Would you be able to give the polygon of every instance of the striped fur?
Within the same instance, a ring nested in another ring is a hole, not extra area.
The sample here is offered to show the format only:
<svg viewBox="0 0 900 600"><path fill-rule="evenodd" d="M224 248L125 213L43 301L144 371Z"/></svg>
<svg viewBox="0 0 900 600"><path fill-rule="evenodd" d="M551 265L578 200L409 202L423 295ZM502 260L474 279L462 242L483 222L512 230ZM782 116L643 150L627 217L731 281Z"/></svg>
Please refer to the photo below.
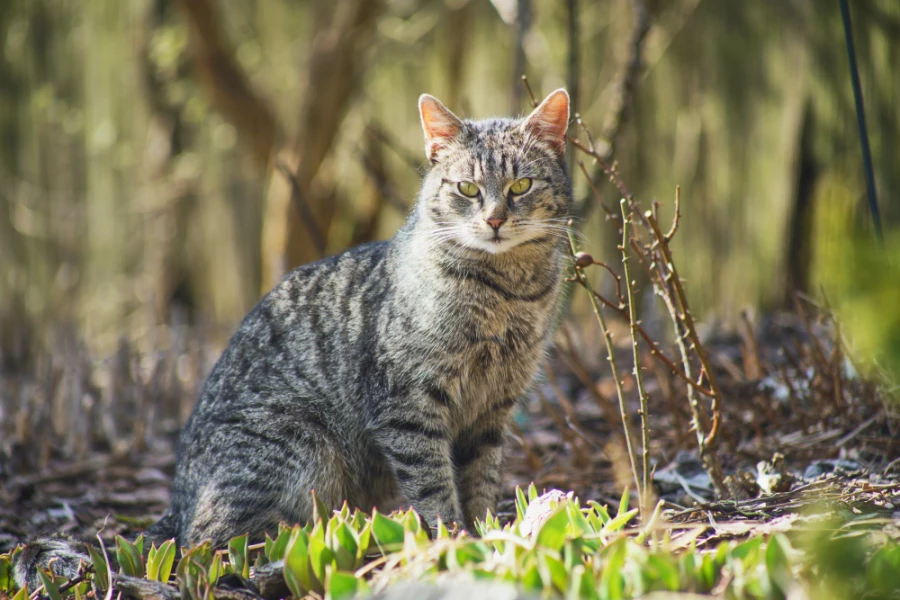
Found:
<svg viewBox="0 0 900 600"><path fill-rule="evenodd" d="M527 390L545 353L561 283L563 225L570 201L570 186L562 155L569 98L559 90L528 118L461 122L436 100L424 95L420 104L431 166L410 219L391 241L364 245L293 271L248 314L213 370L181 436L172 503L166 516L146 533L152 540L175 536L183 546L209 539L220 546L235 535L273 530L280 521L304 522L312 516L310 489L329 506L338 507L345 501L364 510L408 501L431 526L439 519L468 526L495 506L500 483L503 438L514 404ZM534 180L528 193L513 198L508 185L522 176ZM456 181L472 181L482 190L477 199L460 194ZM506 219L496 232L485 220L491 217Z"/></svg>

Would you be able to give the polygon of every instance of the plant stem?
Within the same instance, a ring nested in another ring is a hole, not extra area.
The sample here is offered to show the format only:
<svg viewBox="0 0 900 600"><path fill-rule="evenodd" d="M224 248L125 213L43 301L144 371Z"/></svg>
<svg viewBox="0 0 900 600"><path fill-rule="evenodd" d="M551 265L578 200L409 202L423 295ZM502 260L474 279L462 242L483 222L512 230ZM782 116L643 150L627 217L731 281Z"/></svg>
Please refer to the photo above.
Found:
<svg viewBox="0 0 900 600"><path fill-rule="evenodd" d="M669 310L675 329L675 338L681 354L686 374L691 377L689 356L683 338L688 337L701 365L702 373L706 376L712 396L710 406L712 417L712 422L709 433L705 435L698 402L691 385L687 389L693 422L698 440L698 448L701 460L719 497L725 497L729 495L720 463L715 453L720 417L721 394L704 348L697 333L681 280L673 261L667 238L662 232L652 213L648 211L644 219L655 238L663 261L657 261L661 281L660 292Z"/></svg>
<svg viewBox="0 0 900 600"><path fill-rule="evenodd" d="M648 504L651 487L650 476L650 438L648 404L648 397L643 383L637 318L635 305L634 294L629 265L629 251L628 227L630 222L626 200L623 198L620 203L622 215L622 240L621 251L628 305L628 314L632 343L634 366L634 373L641 406L640 413L642 441L642 481L643 493L640 497L641 514L646 515L645 509Z"/></svg>
<svg viewBox="0 0 900 600"><path fill-rule="evenodd" d="M588 296L604 337L608 355L619 403L619 410L622 421L626 445L636 489L639 499L644 497L640 478L638 474L636 456L634 450L627 410L625 403L625 395L616 362L613 342L598 300L581 267L575 264L574 268L576 281L588 291ZM573 259L577 252L577 248L572 229L568 229L568 238L571 252Z"/></svg>

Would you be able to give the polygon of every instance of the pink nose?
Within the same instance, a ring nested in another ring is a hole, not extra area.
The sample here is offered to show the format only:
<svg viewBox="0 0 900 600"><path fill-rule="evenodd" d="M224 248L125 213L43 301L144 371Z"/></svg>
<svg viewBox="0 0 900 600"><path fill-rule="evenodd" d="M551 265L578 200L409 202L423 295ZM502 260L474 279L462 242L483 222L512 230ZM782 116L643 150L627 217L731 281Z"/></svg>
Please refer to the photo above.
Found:
<svg viewBox="0 0 900 600"><path fill-rule="evenodd" d="M489 225L491 227L495 230L499 230L502 224L505 223L505 219L499 218L490 218L485 220Z"/></svg>

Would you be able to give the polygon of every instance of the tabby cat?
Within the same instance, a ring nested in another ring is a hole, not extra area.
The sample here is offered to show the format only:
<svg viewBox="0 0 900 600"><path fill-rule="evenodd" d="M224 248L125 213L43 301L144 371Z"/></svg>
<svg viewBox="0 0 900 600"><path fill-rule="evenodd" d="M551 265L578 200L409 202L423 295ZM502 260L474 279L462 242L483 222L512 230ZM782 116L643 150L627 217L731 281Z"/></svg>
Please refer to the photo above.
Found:
<svg viewBox="0 0 900 600"><path fill-rule="evenodd" d="M366 510L404 498L432 527L439 519L469 527L495 505L501 481L502 443L512 409L529 388L547 347L561 285L565 224L571 193L564 162L569 109L568 93L557 89L526 118L462 121L431 95L423 95L418 102L430 165L409 220L391 241L367 244L293 271L248 314L215 367L181 436L171 506L163 518L145 533L149 541L175 537L182 547L210 539L217 547L243 532L257 537L282 522L304 522L312 516L311 489L327 506L338 507L345 501ZM19 581L36 579L34 566L62 553L59 540L34 541L15 571Z"/></svg>

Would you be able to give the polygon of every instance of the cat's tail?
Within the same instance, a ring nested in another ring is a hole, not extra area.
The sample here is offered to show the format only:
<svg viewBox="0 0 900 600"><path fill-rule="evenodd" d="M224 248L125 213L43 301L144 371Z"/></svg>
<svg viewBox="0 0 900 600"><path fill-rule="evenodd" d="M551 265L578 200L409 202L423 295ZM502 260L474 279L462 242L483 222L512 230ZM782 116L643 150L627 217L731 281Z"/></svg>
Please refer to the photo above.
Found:
<svg viewBox="0 0 900 600"><path fill-rule="evenodd" d="M20 589L27 584L29 590L35 590L42 585L38 572L39 569L51 571L56 575L70 579L77 577L82 564L87 565L91 564L87 544L67 537L58 536L39 538L26 544L13 566L13 575L16 586ZM149 549L151 543L158 543L176 537L177 531L176 518L168 511L160 520L144 532L146 542L145 549Z"/></svg>

